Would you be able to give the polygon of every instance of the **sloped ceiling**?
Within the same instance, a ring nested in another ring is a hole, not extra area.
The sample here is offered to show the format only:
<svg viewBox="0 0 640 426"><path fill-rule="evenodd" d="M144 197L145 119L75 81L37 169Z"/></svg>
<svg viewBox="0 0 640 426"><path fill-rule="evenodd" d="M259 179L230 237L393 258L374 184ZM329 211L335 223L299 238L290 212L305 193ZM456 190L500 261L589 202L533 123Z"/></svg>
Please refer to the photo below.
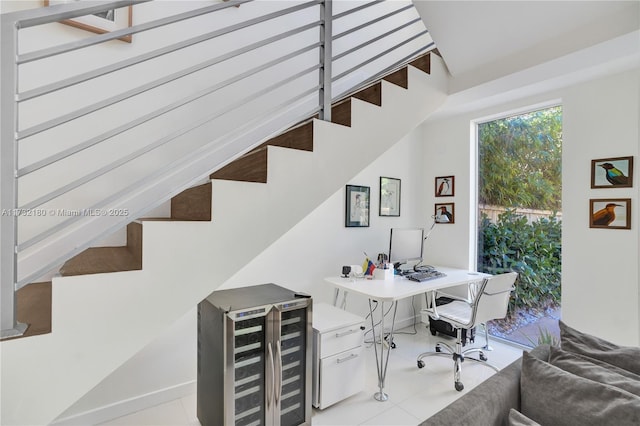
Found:
<svg viewBox="0 0 640 426"><path fill-rule="evenodd" d="M640 18L640 0L624 1L447 1L413 0L414 4L437 46L452 76L451 92L463 90L606 41L638 29Z"/></svg>

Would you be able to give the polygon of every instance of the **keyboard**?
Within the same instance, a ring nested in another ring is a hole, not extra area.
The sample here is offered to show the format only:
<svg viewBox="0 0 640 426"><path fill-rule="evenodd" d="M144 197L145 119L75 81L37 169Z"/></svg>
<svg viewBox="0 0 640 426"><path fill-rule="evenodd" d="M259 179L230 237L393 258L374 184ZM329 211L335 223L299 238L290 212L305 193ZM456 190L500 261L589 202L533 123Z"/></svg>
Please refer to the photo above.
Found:
<svg viewBox="0 0 640 426"><path fill-rule="evenodd" d="M434 279L446 276L447 275L439 271L431 270L433 271L417 272L412 273L405 276L410 280L420 282L428 281Z"/></svg>

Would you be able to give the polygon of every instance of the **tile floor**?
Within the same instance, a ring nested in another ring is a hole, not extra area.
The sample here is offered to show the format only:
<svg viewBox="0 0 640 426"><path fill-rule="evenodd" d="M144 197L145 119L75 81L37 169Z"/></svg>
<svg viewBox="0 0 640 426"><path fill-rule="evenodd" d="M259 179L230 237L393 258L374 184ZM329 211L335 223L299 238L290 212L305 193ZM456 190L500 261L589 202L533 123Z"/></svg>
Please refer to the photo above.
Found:
<svg viewBox="0 0 640 426"><path fill-rule="evenodd" d="M367 372L365 390L343 401L323 410L313 410L312 421L313 426L326 425L391 425L396 426L417 425L495 373L492 369L473 363L464 363L461 377L466 388L461 392L454 391L453 382L453 365L452 360L444 357L425 357L426 367L417 369L416 359L419 354L428 350L432 350L436 341L441 339L432 336L422 323L417 323L415 335L413 327L402 329L394 338L397 347L391 351L385 388L390 400L383 402L375 401L372 396L377 390L377 377L373 347L369 345L366 351ZM196 416L196 394L186 397L106 422L102 426L195 426L200 424ZM498 368L503 368L522 355L522 350L493 340L491 344L494 350L488 353L489 361ZM480 347L484 342L484 331L479 331L475 345Z"/></svg>

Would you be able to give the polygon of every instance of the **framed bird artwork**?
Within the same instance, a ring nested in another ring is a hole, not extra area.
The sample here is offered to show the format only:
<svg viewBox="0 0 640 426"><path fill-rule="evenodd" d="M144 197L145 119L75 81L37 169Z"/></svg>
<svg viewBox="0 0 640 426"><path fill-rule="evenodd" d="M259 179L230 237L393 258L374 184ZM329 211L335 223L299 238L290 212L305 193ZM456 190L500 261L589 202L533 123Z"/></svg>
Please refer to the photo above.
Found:
<svg viewBox="0 0 640 426"><path fill-rule="evenodd" d="M379 216L392 216L399 217L400 215L401 179L386 177L380 177L380 189L379 212Z"/></svg>
<svg viewBox="0 0 640 426"><path fill-rule="evenodd" d="M346 185L346 200L345 223L345 227L369 227L369 220L370 216L369 212L370 206L370 187L350 185Z"/></svg>
<svg viewBox="0 0 640 426"><path fill-rule="evenodd" d="M446 224L451 224L455 223L455 203L443 203L441 204L435 204L435 213L434 218L437 223Z"/></svg>
<svg viewBox="0 0 640 426"><path fill-rule="evenodd" d="M454 188L455 176L443 176L435 178L435 197L443 197L454 196Z"/></svg>
<svg viewBox="0 0 640 426"><path fill-rule="evenodd" d="M590 228L625 229L631 229L631 198L613 198L611 199L590 199L590 220L589 224Z"/></svg>
<svg viewBox="0 0 640 426"><path fill-rule="evenodd" d="M633 177L633 156L622 157L599 159L592 160L591 165L591 188L609 188L632 187Z"/></svg>

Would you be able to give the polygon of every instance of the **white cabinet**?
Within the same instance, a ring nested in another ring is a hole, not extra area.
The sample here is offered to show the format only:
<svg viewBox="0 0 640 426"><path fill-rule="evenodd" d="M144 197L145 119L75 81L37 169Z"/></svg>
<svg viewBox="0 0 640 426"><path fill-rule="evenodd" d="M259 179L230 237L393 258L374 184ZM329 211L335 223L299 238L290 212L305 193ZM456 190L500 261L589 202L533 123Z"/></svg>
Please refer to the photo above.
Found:
<svg viewBox="0 0 640 426"><path fill-rule="evenodd" d="M313 305L313 400L313 404L315 408L323 409L363 390L365 381L365 369L363 353L364 327L364 319L358 316L328 304L318 303Z"/></svg>

